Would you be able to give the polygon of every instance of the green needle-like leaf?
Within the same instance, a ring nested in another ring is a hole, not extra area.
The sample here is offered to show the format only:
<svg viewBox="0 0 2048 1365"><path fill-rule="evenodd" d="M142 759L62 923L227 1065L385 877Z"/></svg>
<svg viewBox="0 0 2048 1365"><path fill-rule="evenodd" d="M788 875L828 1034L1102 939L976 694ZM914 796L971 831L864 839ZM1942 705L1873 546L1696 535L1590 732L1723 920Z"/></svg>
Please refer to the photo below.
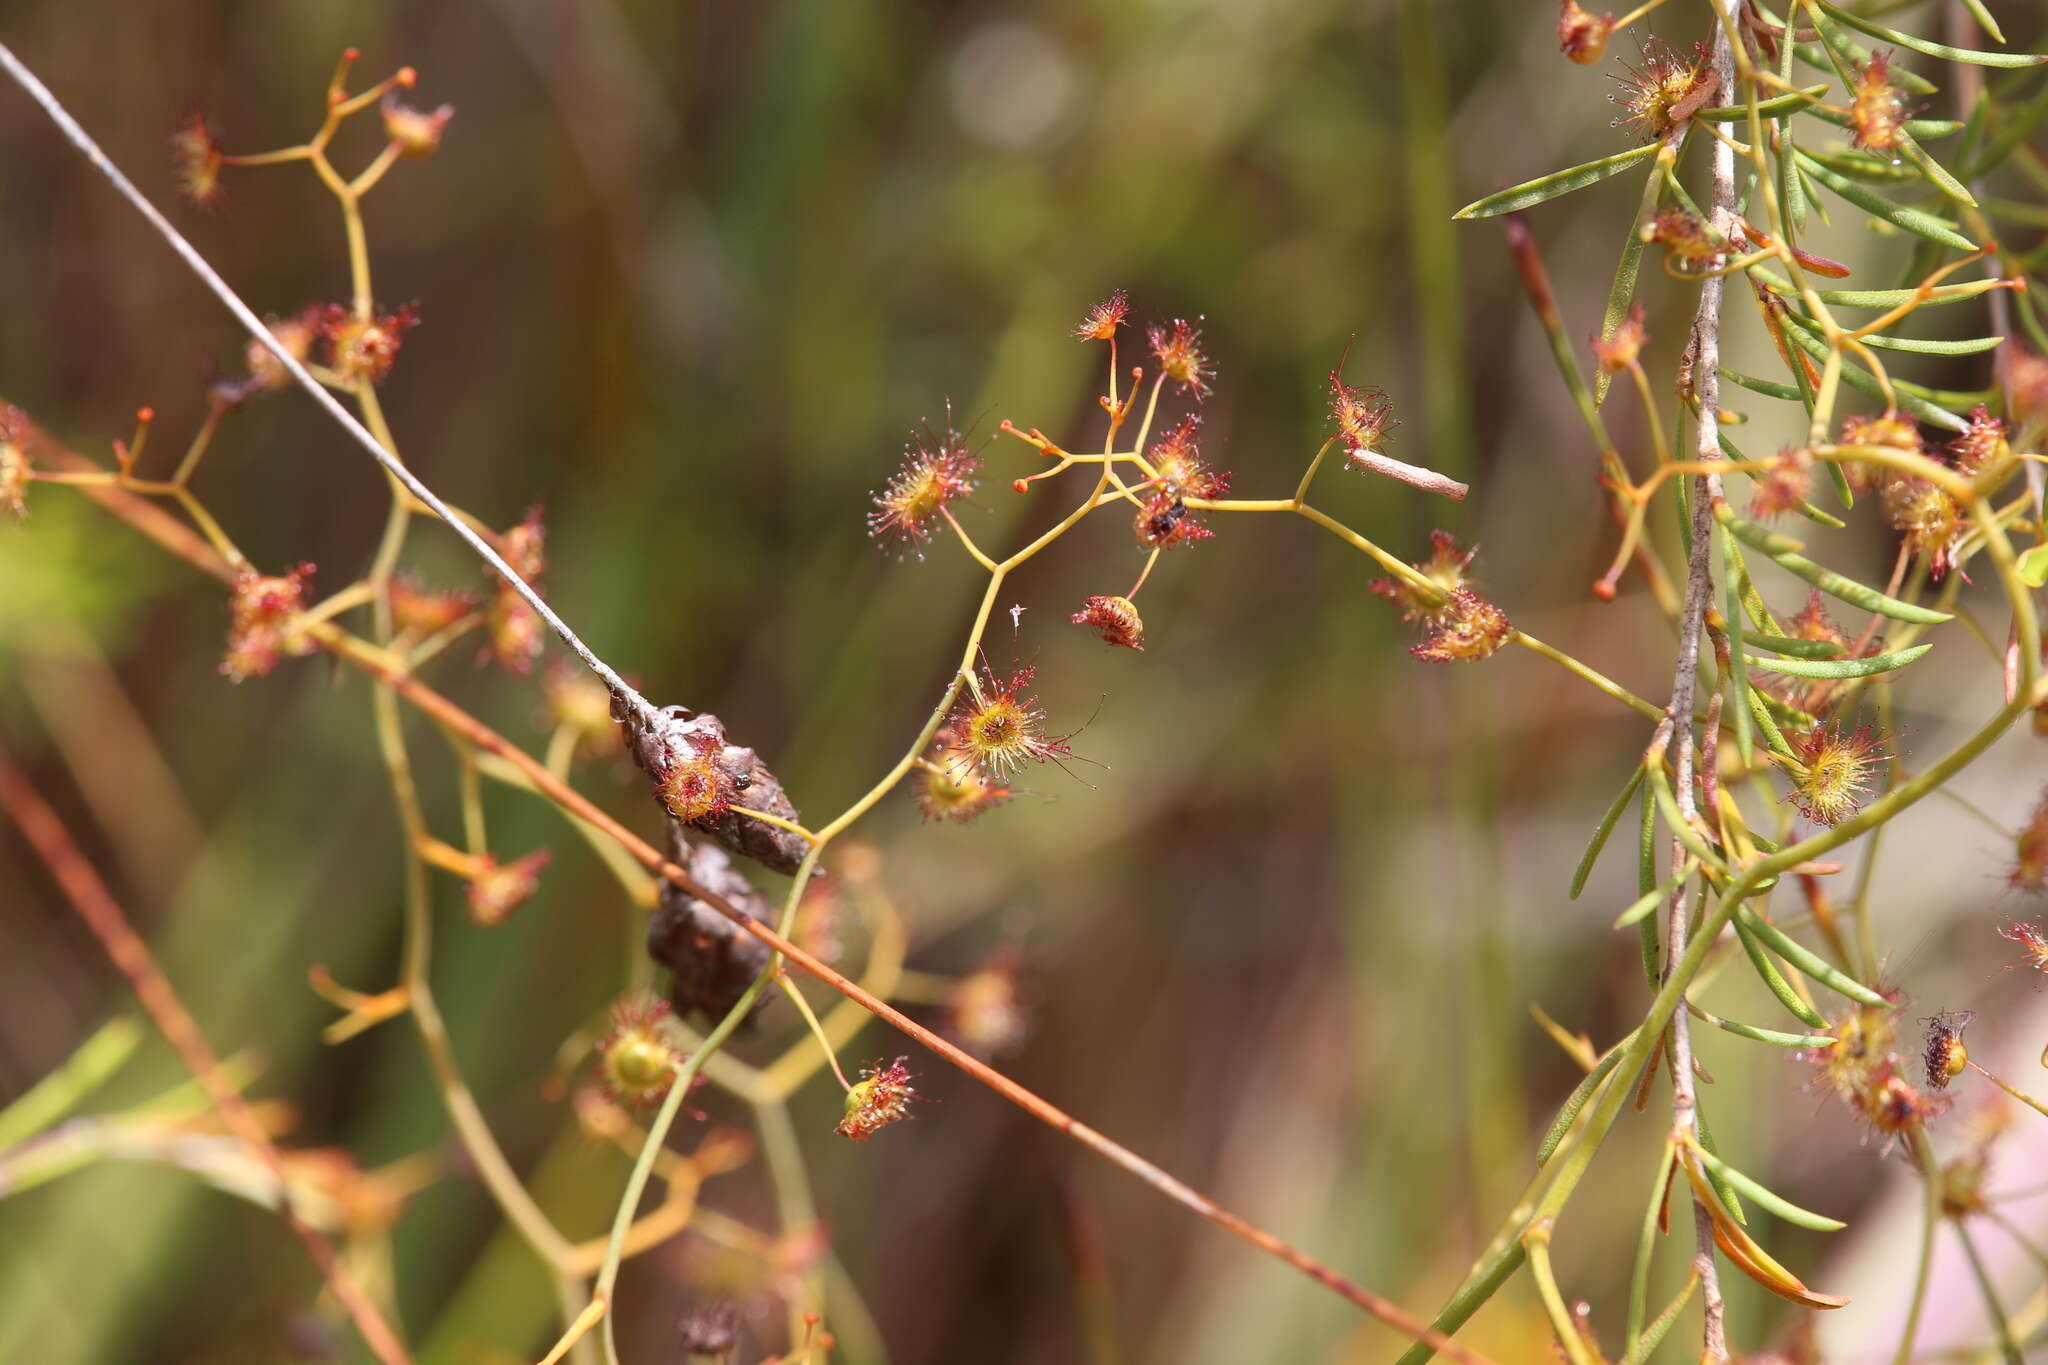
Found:
<svg viewBox="0 0 2048 1365"><path fill-rule="evenodd" d="M1456 219L1480 219L1527 208L1607 179L1656 154L1661 144L1652 143L1611 156L1555 172L1498 192L1466 206L1453 215Z"/></svg>
<svg viewBox="0 0 2048 1365"><path fill-rule="evenodd" d="M1950 61L1989 67L2014 69L2030 67L2048 63L2048 54L1987 52L1953 47L1877 24L1870 20L1843 10L1825 0L1818 0L1819 7L1825 14L1844 25L1884 42L1891 43L1916 52Z"/></svg>

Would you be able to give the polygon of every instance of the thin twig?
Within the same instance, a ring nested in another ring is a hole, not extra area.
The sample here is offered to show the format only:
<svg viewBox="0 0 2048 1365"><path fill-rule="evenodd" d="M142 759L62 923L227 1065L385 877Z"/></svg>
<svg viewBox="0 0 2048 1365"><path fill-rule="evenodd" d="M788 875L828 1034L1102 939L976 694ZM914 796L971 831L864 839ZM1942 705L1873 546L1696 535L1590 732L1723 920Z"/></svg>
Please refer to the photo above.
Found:
<svg viewBox="0 0 2048 1365"><path fill-rule="evenodd" d="M0 803L50 873L71 906L130 984L132 991L187 1068L200 1083L225 1124L251 1150L278 1183L278 1209L304 1245L333 1295L347 1312L370 1349L384 1365L408 1365L409 1355L378 1309L340 1263L328 1239L301 1218L294 1207L283 1160L244 1098L221 1073L221 1065L198 1025L104 883L55 813L4 749L0 747Z"/></svg>
<svg viewBox="0 0 2048 1365"><path fill-rule="evenodd" d="M1691 490L1687 578L1679 625L1679 645L1668 718L1674 732L1674 792L1681 818L1689 823L1698 817L1693 778L1694 735L1692 722L1702 627L1712 591L1711 550L1715 523L1711 508L1723 495L1718 473L1695 474ZM1690 349L1697 459L1703 463L1719 462L1718 400L1719 378L1719 331L1724 279L1717 275L1704 279L1693 323ZM1695 1196L1696 1269L1700 1275L1704 1313L1703 1360L1723 1363L1727 1358L1722 1296L1718 1282L1713 1219L1704 1204ZM1683 1140L1698 1137L1697 1096L1689 1017L1681 1010L1670 1021L1673 1133ZM1717 139L1712 150L1709 211L1712 228L1726 239L1734 230L1734 156L1731 147ZM1667 975L1685 954L1690 931L1686 885L1682 882L1673 891L1668 913L1665 958ZM1711 58L1723 92L1733 97L1734 75L1727 27L1715 25ZM1688 851L1674 832L1670 857L1674 870L1684 866ZM1706 762L1713 763L1717 736L1708 734Z"/></svg>

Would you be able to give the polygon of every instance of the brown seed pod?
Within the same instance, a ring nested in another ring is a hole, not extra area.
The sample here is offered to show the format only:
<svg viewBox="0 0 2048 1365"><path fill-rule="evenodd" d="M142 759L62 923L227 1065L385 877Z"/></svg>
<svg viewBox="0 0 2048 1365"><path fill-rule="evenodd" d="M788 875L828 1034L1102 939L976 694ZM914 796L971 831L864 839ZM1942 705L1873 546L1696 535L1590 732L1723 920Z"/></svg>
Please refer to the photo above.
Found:
<svg viewBox="0 0 2048 1365"><path fill-rule="evenodd" d="M697 1014L714 1023L732 1008L767 964L767 948L705 902L664 879L646 934L648 956L675 974L667 997L679 1018ZM706 843L692 844L683 833L684 826L671 822L670 857L703 886L757 921L771 922L773 911L765 897L748 882L722 848Z"/></svg>

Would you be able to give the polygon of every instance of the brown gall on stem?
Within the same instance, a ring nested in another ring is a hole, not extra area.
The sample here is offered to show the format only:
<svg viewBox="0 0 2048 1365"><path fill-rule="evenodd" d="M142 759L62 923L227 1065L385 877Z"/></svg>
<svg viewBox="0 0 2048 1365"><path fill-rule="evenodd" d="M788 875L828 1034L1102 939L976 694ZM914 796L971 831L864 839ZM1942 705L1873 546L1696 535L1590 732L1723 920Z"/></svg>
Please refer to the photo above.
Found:
<svg viewBox="0 0 2048 1365"><path fill-rule="evenodd" d="M779 782L752 749L732 744L717 716L699 715L679 705L643 711L619 705L615 698L614 716L625 724L630 752L652 785L657 800L672 817L707 836L729 852L793 876L810 848L803 835L731 809L735 804L796 824L799 815Z"/></svg>
<svg viewBox="0 0 2048 1365"><path fill-rule="evenodd" d="M665 879L659 884L659 900L647 927L646 946L650 958L673 973L667 997L678 1017L700 1016L713 1023L730 1011L769 962L769 949L707 903ZM670 855L698 884L760 924L772 923L774 912L764 896L742 875L724 850L710 843L691 843L679 825L670 824Z"/></svg>

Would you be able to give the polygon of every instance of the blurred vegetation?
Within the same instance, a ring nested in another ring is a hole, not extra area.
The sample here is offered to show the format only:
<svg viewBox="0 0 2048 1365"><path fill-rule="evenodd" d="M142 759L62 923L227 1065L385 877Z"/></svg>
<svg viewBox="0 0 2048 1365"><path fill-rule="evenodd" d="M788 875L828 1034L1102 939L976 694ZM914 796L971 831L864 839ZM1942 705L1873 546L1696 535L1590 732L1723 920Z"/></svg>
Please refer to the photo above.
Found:
<svg viewBox="0 0 2048 1365"><path fill-rule="evenodd" d="M894 760L942 687L981 583L947 547L900 564L866 542L863 513L920 418L1093 434L1096 352L1066 335L1090 302L1125 286L1141 317L1199 316L1220 369L1204 449L1247 496L1285 496L1323 435L1329 369L1387 388L1403 421L1391 452L1472 482L1466 506L1329 470L1324 500L1370 536L1420 557L1432 525L1484 544L1479 570L1517 621L1655 697L1665 636L1648 601L1587 598L1613 544L1593 465L1492 225L1450 225L1454 207L1501 184L1622 147L1602 76L1558 59L1547 5L1331 0L998 4L122 4L82 1L8 13L5 37L161 204L174 198L166 138L198 106L239 151L303 138L338 50L421 71L419 98L459 111L435 160L401 166L367 208L382 301L422 310L383 397L411 461L434 487L499 526L546 506L552 600L654 698L711 710L770 759L806 814L836 812ZM1586 832L1641 749L1643 726L1531 656L1453 671L1415 664L1361 557L1289 518L1245 518L1161 565L1146 593L1146 652L1107 651L1064 619L1085 594L1123 591L1141 561L1111 516L1013 580L1022 629L991 634L990 658L1034 661L1055 727L1107 770L1033 774L1034 793L972 827L928 826L897 796L863 830L914 927L913 967L959 973L1005 941L1020 946L1034 1027L1005 1068L1079 1117L1410 1307L1433 1307L1528 1175L1533 1142L1576 1070L1528 1021L1530 1001L1604 1043L1641 1003L1634 936L1606 928L1634 885L1616 858L1576 904L1563 893ZM307 967L377 990L399 970L399 834L371 737L366 686L316 657L236 688L217 674L221 592L60 489L37 488L26 529L0 529L0 734L83 835L217 1046L262 1067L250 1093L295 1105L294 1144L348 1147L368 1166L453 1147L414 1035L401 1023L329 1049ZM830 1136L840 1097L817 1083L795 1108L822 1215L896 1362L1084 1358L1069 1214L1101 1239L1119 1360L1383 1360L1396 1338L933 1063L919 1119L858 1148ZM306 1351L317 1278L275 1218L157 1164L105 1161L0 1201L0 1360L267 1361ZM174 449L242 350L231 323L25 102L0 93L0 391L77 448L100 453L147 403ZM544 1090L557 1047L606 1008L637 927L614 882L552 811L493 791L494 843L557 849L540 897L498 931L472 927L445 880L434 977L457 1049L501 1142L576 1236L604 1227L627 1169ZM255 403L226 426L201 476L204 498L260 566L315 560L332 583L359 572L380 527L384 482L307 403ZM461 1170L416 1197L394 1233L399 1314L431 1360L529 1360L556 1330L544 1280ZM0 834L0 1101L19 1095L129 1002L11 829ZM1957 860L1897 864L1881 902L1895 972L1921 997L2020 993L1984 927L2003 907L1992 839L1937 803L1887 837L1944 845ZM1842 1217L1878 1193L1886 1166L1800 1090L1798 1065L1706 1039L1716 1126L1734 1161ZM178 221L257 308L281 314L347 293L338 223L305 175L232 174L223 204ZM1635 191L1617 182L1546 207L1534 219L1575 338L1592 331ZM1617 1140L1596 1169L1627 1197L1584 1202L1559 1274L1596 1302L1620 1293L1658 1127ZM674 1321L703 1297L688 1239L626 1268L619 1319L628 1359L675 1359ZM1064 492L1010 493L1032 453L998 440L967 525L999 547L1064 511ZM465 646L434 678L515 740L543 743L537 691L468 665ZM1516 1285L1474 1325L1473 1341L1509 1361L1543 1349L1533 1297ZM2005 751L1963 781L1978 803L2015 819L2039 775L2040 749ZM134 1105L178 1081L176 1062L153 1036L90 1107ZM757 1165L718 1181L706 1203L766 1223L774 1207ZM637 775L586 771L583 788L651 833ZM427 528L414 538L443 582L475 580L458 545ZM782 1004L740 1052L772 1056L795 1024ZM1952 742L1947 714L1913 715L1913 748ZM451 774L435 755L426 797L448 819ZM1739 1283L1737 1324L1781 1321ZM1888 242L1846 240L1844 260L1898 259ZM1891 549L1870 535L1862 560L1881 580ZM848 1061L896 1050L871 1027Z"/></svg>

